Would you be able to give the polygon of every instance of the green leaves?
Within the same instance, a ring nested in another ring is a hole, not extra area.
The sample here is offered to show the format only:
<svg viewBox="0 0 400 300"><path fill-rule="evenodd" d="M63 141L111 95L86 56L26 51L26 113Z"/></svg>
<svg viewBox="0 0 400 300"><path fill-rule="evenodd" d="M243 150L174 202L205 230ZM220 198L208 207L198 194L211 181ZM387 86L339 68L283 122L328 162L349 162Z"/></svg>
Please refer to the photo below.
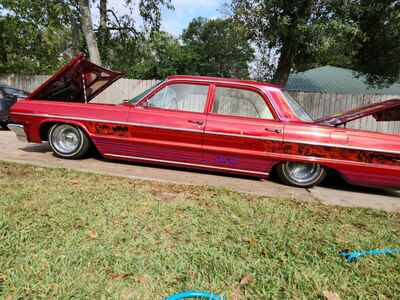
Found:
<svg viewBox="0 0 400 300"><path fill-rule="evenodd" d="M183 33L182 38L187 55L191 60L187 67L188 72L194 74L228 77L249 78L248 64L254 59L254 51L248 39L248 34L244 27L230 19L219 19L209 20L202 18L197 18L192 21Z"/></svg>
<svg viewBox="0 0 400 300"><path fill-rule="evenodd" d="M244 25L249 31L253 41L258 47L260 54L266 56L259 59L259 67L265 69L258 72L265 78L273 77L277 81L284 84L290 72L302 71L319 66L331 65L354 69L367 75L368 81L374 84L398 81L400 76L400 59L398 54L400 50L400 5L398 1L392 0L377 1L369 0L345 0L329 1L325 0L289 1L273 0L269 1L255 0L233 0L232 5L235 19ZM277 57L279 58L277 63L272 63Z"/></svg>
<svg viewBox="0 0 400 300"><path fill-rule="evenodd" d="M67 3L62 1L44 1L42 0L33 2L25 0L20 1L10 0L0 0L0 8L5 12L3 17L0 17L0 73L50 74L65 62L60 56L63 51L69 47L68 42L71 38L68 21L68 17L71 12L71 10Z"/></svg>

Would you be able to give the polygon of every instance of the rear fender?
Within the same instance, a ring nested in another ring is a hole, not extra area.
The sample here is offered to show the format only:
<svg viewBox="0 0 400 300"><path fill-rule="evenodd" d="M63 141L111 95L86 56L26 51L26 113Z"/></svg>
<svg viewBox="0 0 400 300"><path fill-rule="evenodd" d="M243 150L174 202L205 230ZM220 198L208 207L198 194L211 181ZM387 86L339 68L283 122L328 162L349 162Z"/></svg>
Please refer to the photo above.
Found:
<svg viewBox="0 0 400 300"><path fill-rule="evenodd" d="M70 120L50 119L46 119L41 122L39 126L39 130L41 141L47 141L48 139L48 134L51 127L56 124L68 124L73 125L82 129L86 135L90 138L91 136L90 132L85 124L79 121L74 120Z"/></svg>

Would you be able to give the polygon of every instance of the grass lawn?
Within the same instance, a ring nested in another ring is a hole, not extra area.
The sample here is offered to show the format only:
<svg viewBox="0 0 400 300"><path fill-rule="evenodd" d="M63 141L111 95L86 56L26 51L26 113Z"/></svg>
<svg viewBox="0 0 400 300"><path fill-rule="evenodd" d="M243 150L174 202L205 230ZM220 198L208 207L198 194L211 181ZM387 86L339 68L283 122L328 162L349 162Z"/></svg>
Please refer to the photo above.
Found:
<svg viewBox="0 0 400 300"><path fill-rule="evenodd" d="M400 215L365 209L350 209L326 206L316 203L305 203L272 199L242 194L222 189L165 184L75 172L59 169L48 169L0 162L0 299L160 299L174 292L191 289L209 290L221 293L231 299L324 299L324 291L336 292L342 299L393 299L400 296L400 256L384 256L366 257L355 263L347 263L336 254L343 249L363 249L400 246Z"/></svg>

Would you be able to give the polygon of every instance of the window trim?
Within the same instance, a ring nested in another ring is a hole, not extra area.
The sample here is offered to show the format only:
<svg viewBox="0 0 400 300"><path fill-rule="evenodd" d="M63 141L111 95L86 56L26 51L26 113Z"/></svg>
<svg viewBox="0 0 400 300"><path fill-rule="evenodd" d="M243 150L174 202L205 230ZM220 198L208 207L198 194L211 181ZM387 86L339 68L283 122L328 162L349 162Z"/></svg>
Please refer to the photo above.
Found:
<svg viewBox="0 0 400 300"><path fill-rule="evenodd" d="M213 91L207 111L207 114L215 116L229 117L234 118L239 118L253 120L276 121L280 121L280 120L268 96L261 90L255 87L238 85L232 84L216 83L218 84L213 84L212 91ZM212 111L214 104L216 100L216 91L218 87L227 88L238 89L250 91L257 93L264 101L271 113L273 118L269 119L247 116L243 116L224 114L219 114Z"/></svg>
<svg viewBox="0 0 400 300"><path fill-rule="evenodd" d="M212 90L212 84L205 82L194 82L189 80L185 81L180 80L178 81L170 80L172 81L166 81L161 84L157 87L150 93L141 100L133 105L136 107L141 107L147 110L158 110L172 112L177 112L188 113L199 114L203 115L207 113L208 105L210 97ZM148 106L146 105L150 100L154 96L158 93L163 89L169 86L178 84L192 85L201 86L207 86L208 89L206 99L204 106L203 111L197 112L195 111L181 110L164 108Z"/></svg>

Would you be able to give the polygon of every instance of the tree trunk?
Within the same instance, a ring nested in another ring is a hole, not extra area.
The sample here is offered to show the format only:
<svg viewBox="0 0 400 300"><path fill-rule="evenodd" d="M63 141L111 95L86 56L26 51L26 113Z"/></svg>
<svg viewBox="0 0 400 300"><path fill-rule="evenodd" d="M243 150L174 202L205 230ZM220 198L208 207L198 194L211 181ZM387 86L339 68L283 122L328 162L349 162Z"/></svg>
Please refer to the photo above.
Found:
<svg viewBox="0 0 400 300"><path fill-rule="evenodd" d="M100 0L100 30L106 30L107 28L107 0Z"/></svg>
<svg viewBox="0 0 400 300"><path fill-rule="evenodd" d="M74 17L76 16L72 16L71 20L72 34L72 56L76 55L79 51L80 45L80 35L79 22L77 18Z"/></svg>
<svg viewBox="0 0 400 300"><path fill-rule="evenodd" d="M294 50L290 42L285 42L284 40L281 50L281 54L279 60L277 69L274 75L274 82L275 82L283 86L287 83L293 63L294 55Z"/></svg>
<svg viewBox="0 0 400 300"><path fill-rule="evenodd" d="M100 47L102 50L102 58L104 59L108 57L108 42L110 38L109 34L109 30L107 25L108 21L107 0L100 0L99 13L100 11L100 19L98 35L98 43Z"/></svg>
<svg viewBox="0 0 400 300"><path fill-rule="evenodd" d="M84 34L89 53L90 58L91 62L96 64L101 65L101 60L99 51L95 34L93 28L89 3L89 0L79 0L79 5L81 18L81 22L82 30Z"/></svg>
<svg viewBox="0 0 400 300"><path fill-rule="evenodd" d="M274 81L284 86L287 82L292 68L295 61L295 56L297 51L301 45L297 37L299 25L307 25L307 21L311 17L314 0L305 0L302 5L294 15L292 15L292 24L289 26L288 35L284 36L282 40L282 47L280 51L281 53L279 60L278 66L274 76Z"/></svg>

